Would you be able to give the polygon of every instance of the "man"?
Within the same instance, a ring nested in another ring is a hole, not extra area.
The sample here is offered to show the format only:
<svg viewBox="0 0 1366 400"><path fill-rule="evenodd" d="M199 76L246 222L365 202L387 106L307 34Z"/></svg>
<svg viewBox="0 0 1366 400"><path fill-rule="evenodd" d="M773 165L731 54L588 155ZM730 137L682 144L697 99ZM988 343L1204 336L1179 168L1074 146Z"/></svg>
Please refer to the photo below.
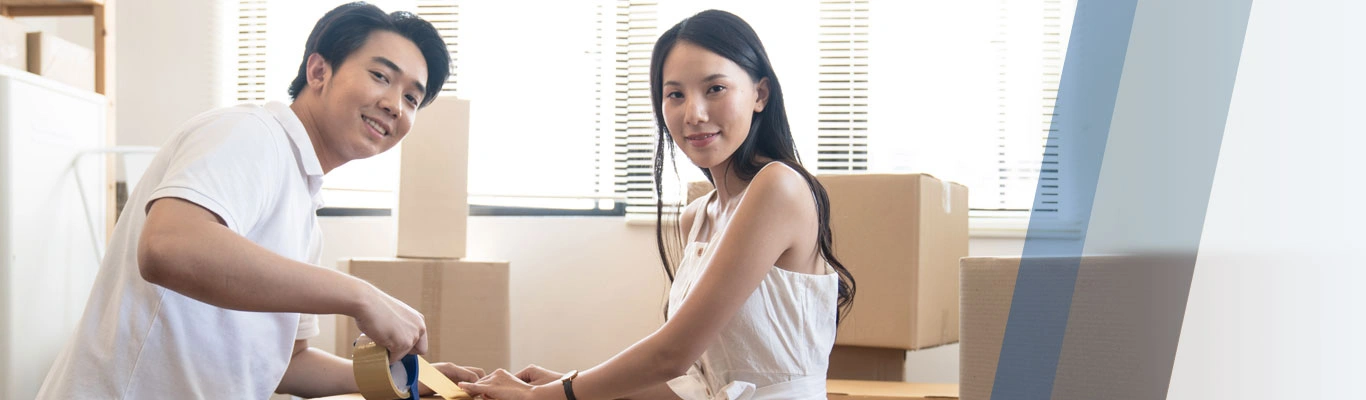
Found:
<svg viewBox="0 0 1366 400"><path fill-rule="evenodd" d="M293 104L247 105L212 111L194 118L162 148L131 195L113 236L78 330L49 373L38 398L266 398L273 392L315 397L357 391L348 360L308 347L307 339L318 334L315 314L341 314L355 318L362 332L390 350L393 358L427 351L423 315L362 280L319 266L321 237L315 214L323 175L349 161L373 156L395 146L414 124L417 110L434 99L448 76L450 60L445 44L430 24L408 13L387 14L372 5L352 2L332 10L318 21L309 37L300 71L290 88ZM483 371L442 363L438 368L457 381L477 379Z"/></svg>

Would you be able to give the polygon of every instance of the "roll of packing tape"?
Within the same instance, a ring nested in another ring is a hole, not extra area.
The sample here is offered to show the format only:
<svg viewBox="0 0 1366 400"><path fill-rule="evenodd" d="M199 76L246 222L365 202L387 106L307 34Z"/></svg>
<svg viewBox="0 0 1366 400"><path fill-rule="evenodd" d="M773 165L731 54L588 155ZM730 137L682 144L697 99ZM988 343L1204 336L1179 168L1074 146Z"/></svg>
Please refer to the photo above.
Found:
<svg viewBox="0 0 1366 400"><path fill-rule="evenodd" d="M361 394L366 400L375 400L418 399L418 382L425 384L445 400L472 400L468 394L423 358L416 355L406 355L397 363L389 365L389 351L363 335L354 343L353 373Z"/></svg>

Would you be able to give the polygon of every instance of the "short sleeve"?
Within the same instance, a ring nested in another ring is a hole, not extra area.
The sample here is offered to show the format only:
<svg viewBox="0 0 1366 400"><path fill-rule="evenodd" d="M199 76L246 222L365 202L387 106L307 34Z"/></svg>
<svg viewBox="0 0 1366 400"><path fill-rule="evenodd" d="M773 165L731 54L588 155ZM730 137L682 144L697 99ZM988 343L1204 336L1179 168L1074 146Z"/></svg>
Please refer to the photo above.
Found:
<svg viewBox="0 0 1366 400"><path fill-rule="evenodd" d="M240 112L222 115L186 132L175 145L165 173L143 207L145 211L152 201L167 197L181 198L208 209L224 221L228 228L244 236L270 211L288 171L285 157L290 156L280 147L289 145L282 132L278 133L261 118L251 113Z"/></svg>

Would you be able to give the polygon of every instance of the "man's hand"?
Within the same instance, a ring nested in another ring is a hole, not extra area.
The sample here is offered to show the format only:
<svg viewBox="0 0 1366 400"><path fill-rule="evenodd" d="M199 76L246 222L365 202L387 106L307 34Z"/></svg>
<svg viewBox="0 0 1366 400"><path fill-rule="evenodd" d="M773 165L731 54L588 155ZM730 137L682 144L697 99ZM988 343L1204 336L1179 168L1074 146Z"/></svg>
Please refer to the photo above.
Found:
<svg viewBox="0 0 1366 400"><path fill-rule="evenodd" d="M389 350L389 363L394 363L407 354L425 354L427 349L426 325L422 314L400 301L370 285L369 296L354 317L360 331L377 344Z"/></svg>

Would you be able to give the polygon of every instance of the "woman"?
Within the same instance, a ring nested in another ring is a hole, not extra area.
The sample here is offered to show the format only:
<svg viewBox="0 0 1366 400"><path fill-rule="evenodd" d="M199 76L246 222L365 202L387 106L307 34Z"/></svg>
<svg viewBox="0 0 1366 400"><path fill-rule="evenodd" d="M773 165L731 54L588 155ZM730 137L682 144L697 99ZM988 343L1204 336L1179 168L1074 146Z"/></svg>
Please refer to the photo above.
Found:
<svg viewBox="0 0 1366 400"><path fill-rule="evenodd" d="M704 399L825 398L825 372L840 313L851 305L855 281L832 254L828 199L822 186L799 163L785 112L780 86L757 34L739 16L711 9L685 19L664 33L654 46L650 75L653 108L659 131L654 174L657 195L662 195L661 177L665 143L671 140L712 182L716 190L687 206L680 215L680 232L687 232L687 241L676 269L662 229L657 228L658 245L666 273L672 282L665 323L659 330L602 364L581 373L560 374L531 365L515 376L501 370L475 383L460 383L467 391L498 399L556 399L663 398ZM661 226L664 207L658 202Z"/></svg>

